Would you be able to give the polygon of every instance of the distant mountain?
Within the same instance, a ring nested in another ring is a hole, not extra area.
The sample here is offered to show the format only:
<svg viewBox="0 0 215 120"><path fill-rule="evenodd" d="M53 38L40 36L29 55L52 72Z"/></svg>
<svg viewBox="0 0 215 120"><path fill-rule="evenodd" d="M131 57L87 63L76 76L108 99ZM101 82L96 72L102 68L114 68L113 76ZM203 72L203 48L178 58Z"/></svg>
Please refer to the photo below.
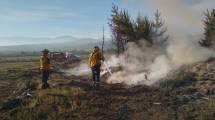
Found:
<svg viewBox="0 0 215 120"><path fill-rule="evenodd" d="M102 42L102 39L83 38L77 38L69 36L59 36L61 37L51 38L46 38L48 39L42 38L38 38L34 40L41 41L42 40L47 41L41 44L38 44L34 41L34 43L30 44L17 45L1 46L0 47L0 52L4 52L23 51L40 51L45 48L52 50L57 50L55 51L64 50L70 50L79 49L88 50L95 46L96 45L101 46ZM104 48L106 49L111 48L112 44L110 40L111 39L106 39ZM14 40L15 42L15 38L13 38ZM40 40L36 40L38 39L40 39ZM31 40L33 39L28 39Z"/></svg>

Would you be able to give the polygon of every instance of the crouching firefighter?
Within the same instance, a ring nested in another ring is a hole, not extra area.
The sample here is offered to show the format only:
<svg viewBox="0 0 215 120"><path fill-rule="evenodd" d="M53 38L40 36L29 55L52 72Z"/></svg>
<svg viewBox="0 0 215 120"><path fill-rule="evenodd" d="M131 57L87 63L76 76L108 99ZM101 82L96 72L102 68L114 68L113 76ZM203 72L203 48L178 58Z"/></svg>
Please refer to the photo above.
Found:
<svg viewBox="0 0 215 120"><path fill-rule="evenodd" d="M98 89L100 86L100 75L101 61L104 61L104 58L98 46L95 46L89 56L88 63L88 64L92 71L93 84L96 89Z"/></svg>
<svg viewBox="0 0 215 120"><path fill-rule="evenodd" d="M49 50L48 49L44 49L42 52L42 56L40 58L40 68L42 75L42 89L44 89L49 88L48 79L49 79L50 69L50 65Z"/></svg>

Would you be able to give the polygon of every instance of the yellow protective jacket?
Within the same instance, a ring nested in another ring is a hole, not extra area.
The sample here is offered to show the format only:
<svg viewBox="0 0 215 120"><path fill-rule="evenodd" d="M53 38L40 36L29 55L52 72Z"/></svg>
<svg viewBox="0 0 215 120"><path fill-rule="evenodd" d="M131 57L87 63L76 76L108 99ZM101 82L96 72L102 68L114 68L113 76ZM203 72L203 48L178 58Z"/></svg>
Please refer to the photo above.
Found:
<svg viewBox="0 0 215 120"><path fill-rule="evenodd" d="M43 70L50 70L50 59L47 57L41 56L40 59L40 69Z"/></svg>
<svg viewBox="0 0 215 120"><path fill-rule="evenodd" d="M92 52L90 53L88 61L88 64L90 68L94 67L96 65L101 64L101 60L104 60L104 58L102 54L99 49L94 48Z"/></svg>

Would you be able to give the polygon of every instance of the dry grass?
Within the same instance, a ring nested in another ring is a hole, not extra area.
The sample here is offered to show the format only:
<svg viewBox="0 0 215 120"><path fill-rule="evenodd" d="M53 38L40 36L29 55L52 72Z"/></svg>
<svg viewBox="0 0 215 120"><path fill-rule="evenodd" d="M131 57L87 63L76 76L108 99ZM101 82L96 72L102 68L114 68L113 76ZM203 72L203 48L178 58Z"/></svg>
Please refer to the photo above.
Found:
<svg viewBox="0 0 215 120"><path fill-rule="evenodd" d="M50 83L52 87L46 90L40 89L41 82L39 73L36 69L38 66L38 62L18 62L16 63L1 63L4 69L0 73L1 76L0 85L4 87L0 87L0 116L2 120L8 120L12 119L21 120L59 120L63 119L92 120L108 120L112 119L125 120L129 119L134 120L170 120L181 119L190 120L194 119L209 120L215 118L215 99L203 100L199 98L195 99L184 96L185 95L193 95L196 93L200 93L204 95L208 94L201 92L199 88L203 87L208 90L215 87L212 83L208 85L208 81L197 81L192 73L179 73L174 80L167 82L161 83L159 87L136 86L134 87L128 88L122 85L111 85L103 84L99 91L92 88L89 81L83 82L77 77L72 76L70 77L66 77L61 74L56 72L52 73ZM34 89L31 90L33 96L29 97L21 94L26 91L25 86L25 81L29 79L32 81L31 83ZM204 87L207 83L208 88Z"/></svg>

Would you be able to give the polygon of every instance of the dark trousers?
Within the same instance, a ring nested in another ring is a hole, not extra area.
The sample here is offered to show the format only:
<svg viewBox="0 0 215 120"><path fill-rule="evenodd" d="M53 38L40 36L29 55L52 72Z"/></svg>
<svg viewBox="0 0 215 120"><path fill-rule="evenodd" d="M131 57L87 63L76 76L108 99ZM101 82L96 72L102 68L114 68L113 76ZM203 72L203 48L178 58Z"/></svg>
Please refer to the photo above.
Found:
<svg viewBox="0 0 215 120"><path fill-rule="evenodd" d="M99 63L97 66L96 64L93 68L92 66L92 73L93 81L96 82L100 82L100 69L101 65Z"/></svg>
<svg viewBox="0 0 215 120"><path fill-rule="evenodd" d="M47 82L49 78L49 71L47 70L42 70L42 83L44 84L48 84L48 82Z"/></svg>

